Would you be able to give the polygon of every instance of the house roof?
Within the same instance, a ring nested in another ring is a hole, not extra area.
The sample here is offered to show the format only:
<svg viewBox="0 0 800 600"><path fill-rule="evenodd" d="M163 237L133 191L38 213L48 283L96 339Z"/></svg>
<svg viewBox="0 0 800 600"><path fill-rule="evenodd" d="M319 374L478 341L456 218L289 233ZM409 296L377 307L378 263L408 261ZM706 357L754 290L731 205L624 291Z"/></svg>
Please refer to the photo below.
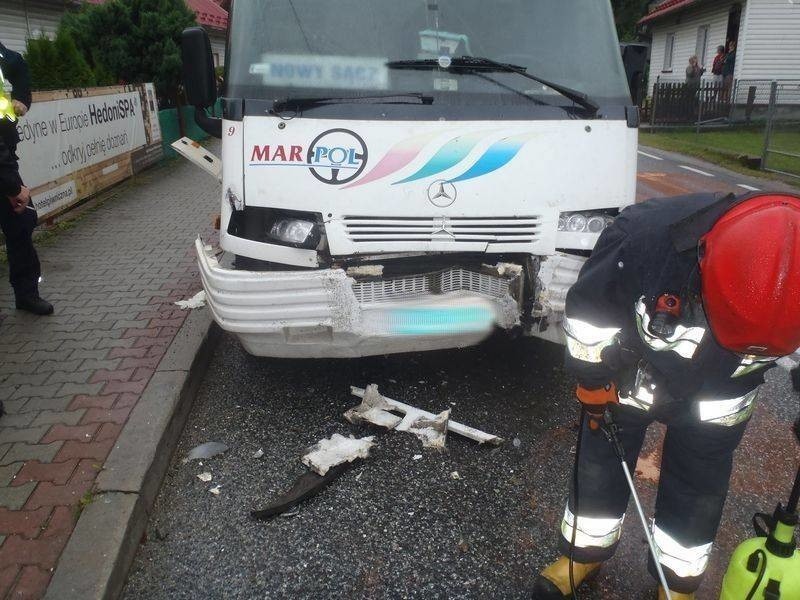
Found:
<svg viewBox="0 0 800 600"><path fill-rule="evenodd" d="M196 16L198 24L209 27L219 29L226 30L228 25L228 13L216 3L212 0L186 0L187 5L192 9ZM102 4L107 0L83 0L93 4Z"/></svg>
<svg viewBox="0 0 800 600"><path fill-rule="evenodd" d="M659 4L649 13L638 21L638 25L642 25L658 19L684 8L697 3L700 0L665 0Z"/></svg>
<svg viewBox="0 0 800 600"><path fill-rule="evenodd" d="M228 13L220 6L212 0L186 0L187 3L195 13L199 24L214 28L226 30L228 26Z"/></svg>

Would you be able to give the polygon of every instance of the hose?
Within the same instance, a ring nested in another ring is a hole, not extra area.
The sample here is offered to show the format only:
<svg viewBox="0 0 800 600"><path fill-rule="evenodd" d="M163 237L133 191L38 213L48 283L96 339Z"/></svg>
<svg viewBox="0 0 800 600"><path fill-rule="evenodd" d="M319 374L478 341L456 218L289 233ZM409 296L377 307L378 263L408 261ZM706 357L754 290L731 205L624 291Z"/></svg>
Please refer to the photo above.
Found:
<svg viewBox="0 0 800 600"><path fill-rule="evenodd" d="M583 429L585 424L586 408L581 404L580 418L573 470L573 479L574 505L572 529L569 553L569 578L571 594L575 600L579 600L578 594L574 580L574 551L576 546L577 522L579 511L579 498L578 487L579 483L578 470Z"/></svg>
<svg viewBox="0 0 800 600"><path fill-rule="evenodd" d="M760 555L762 557L760 570L757 578L754 584L747 595L746 600L752 600L755 593L761 584L764 575L766 570L767 561L767 557L766 553L762 549L758 549L751 556L755 555L756 556Z"/></svg>

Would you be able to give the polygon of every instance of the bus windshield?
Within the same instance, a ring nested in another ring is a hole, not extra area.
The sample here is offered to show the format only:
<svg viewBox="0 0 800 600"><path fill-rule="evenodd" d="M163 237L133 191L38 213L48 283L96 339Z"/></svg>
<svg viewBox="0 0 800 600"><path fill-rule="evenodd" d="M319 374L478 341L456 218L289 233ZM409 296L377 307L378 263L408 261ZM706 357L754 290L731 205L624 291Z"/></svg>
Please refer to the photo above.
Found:
<svg viewBox="0 0 800 600"><path fill-rule="evenodd" d="M508 71L453 68L458 57L473 56L522 67L530 75L582 93L600 104L626 104L630 102L609 0L373 0L332 0L323 4L317 0L236 0L233 4L225 93L227 97L284 101L293 98L390 97L394 94L426 94L438 105L531 103L566 107L574 103L549 87ZM408 68L415 61L430 68ZM400 61L406 68L395 68Z"/></svg>

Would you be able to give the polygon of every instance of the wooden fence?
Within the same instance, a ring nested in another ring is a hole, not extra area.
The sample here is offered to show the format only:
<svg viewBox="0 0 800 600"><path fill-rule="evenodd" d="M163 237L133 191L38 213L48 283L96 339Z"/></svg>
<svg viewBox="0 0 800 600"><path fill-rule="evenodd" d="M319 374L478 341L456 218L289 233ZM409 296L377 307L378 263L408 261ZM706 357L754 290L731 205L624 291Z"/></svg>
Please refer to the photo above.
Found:
<svg viewBox="0 0 800 600"><path fill-rule="evenodd" d="M651 101L649 105L647 117L651 125L686 125L726 118L730 115L731 104L730 100L731 90L720 83L705 82L698 86L675 82L657 82L654 86Z"/></svg>

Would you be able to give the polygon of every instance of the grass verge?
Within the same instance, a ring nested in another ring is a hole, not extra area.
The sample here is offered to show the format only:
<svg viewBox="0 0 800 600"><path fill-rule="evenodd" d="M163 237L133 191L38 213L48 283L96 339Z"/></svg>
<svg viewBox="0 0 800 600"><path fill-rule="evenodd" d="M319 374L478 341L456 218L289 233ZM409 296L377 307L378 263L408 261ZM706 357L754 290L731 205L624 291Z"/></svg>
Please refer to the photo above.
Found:
<svg viewBox="0 0 800 600"><path fill-rule="evenodd" d="M762 157L764 138L764 127L703 131L698 133L694 130L669 130L654 132L640 132L639 140L642 144L699 158L752 177L771 178L778 178L791 185L800 185L800 179L750 168L740 160L739 156ZM774 130L771 148L800 155L800 125ZM794 173L800 176L800 159L771 154L768 159L769 168Z"/></svg>

